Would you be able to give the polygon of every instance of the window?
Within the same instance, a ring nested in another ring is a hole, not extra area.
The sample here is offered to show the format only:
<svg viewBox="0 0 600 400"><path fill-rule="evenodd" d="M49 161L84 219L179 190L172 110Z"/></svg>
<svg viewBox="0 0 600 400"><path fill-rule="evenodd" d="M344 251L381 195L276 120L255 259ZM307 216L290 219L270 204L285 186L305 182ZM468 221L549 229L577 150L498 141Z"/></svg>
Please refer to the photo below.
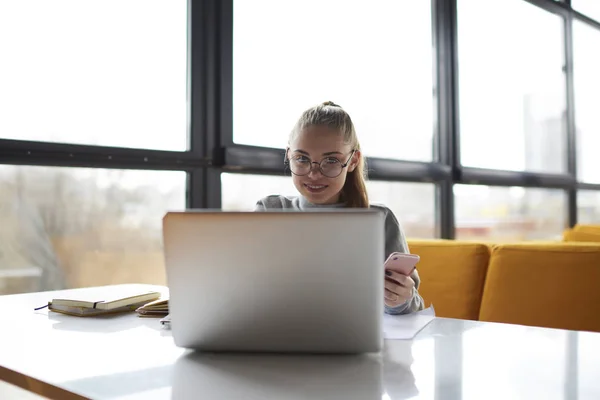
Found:
<svg viewBox="0 0 600 400"><path fill-rule="evenodd" d="M228 173L221 173L222 195L222 209L236 211L250 211L254 210L257 201L269 195L297 196L298 194L294 186L291 178L286 176L255 175Z"/></svg>
<svg viewBox="0 0 600 400"><path fill-rule="evenodd" d="M392 210L403 227L407 236L428 238L435 236L435 188L434 184L416 183L403 183L376 181L368 181L367 186L371 202L384 204ZM257 201L262 198L271 194L293 196L298 195L290 177L284 176L254 175L222 173L221 177L222 187L222 206L223 210L249 211L254 209Z"/></svg>
<svg viewBox="0 0 600 400"><path fill-rule="evenodd" d="M598 111L598 105L600 101L600 60L597 56L600 45L600 31L578 21L573 21L574 61L574 82L575 104L575 115L577 134L577 146L578 180L593 183L600 183L600 160L597 155L600 148L600 115Z"/></svg>
<svg viewBox="0 0 600 400"><path fill-rule="evenodd" d="M187 40L187 1L131 0L103 2L91 2L72 0L52 1L0 1L0 51L2 55L0 66L0 137L16 139L172 150L187 150L186 78Z"/></svg>
<svg viewBox="0 0 600 400"><path fill-rule="evenodd" d="M578 218L578 222L582 224L600 224L600 191L591 191L583 190L578 192L577 198Z"/></svg>
<svg viewBox="0 0 600 400"><path fill-rule="evenodd" d="M44 167L0 166L0 269L0 294L134 282L163 284L165 280L162 249L162 218L167 210L183 209L185 205L185 190L186 174L182 172L161 172Z"/></svg>
<svg viewBox="0 0 600 400"><path fill-rule="evenodd" d="M366 156L431 161L433 153L432 48L431 1L417 1L378 0L370 1L312 0L294 2L274 0L239 1L234 2L233 78L233 138L236 143L281 148L286 146L289 133L303 110L325 101L333 101L344 107L353 119Z"/></svg>
<svg viewBox="0 0 600 400"><path fill-rule="evenodd" d="M571 0L571 4L573 9L597 21L600 21L600 3L596 0Z"/></svg>
<svg viewBox="0 0 600 400"><path fill-rule="evenodd" d="M463 165L482 168L553 173L562 173L566 171L565 137L566 81L564 72L563 19L522 0L491 1L471 0L458 0L458 45L461 146L461 160Z"/></svg>
<svg viewBox="0 0 600 400"><path fill-rule="evenodd" d="M499 242L533 240L561 239L562 233L567 226L567 197L565 191L552 189L540 189L516 187L496 187L473 185L454 185L455 200L456 232L457 239L473 239Z"/></svg>
<svg viewBox="0 0 600 400"><path fill-rule="evenodd" d="M376 203L383 204L391 209L402 226L408 238L432 238L436 237L435 206L436 202L436 185L427 183L388 182L384 181L368 181L367 186L369 193L371 203Z"/></svg>

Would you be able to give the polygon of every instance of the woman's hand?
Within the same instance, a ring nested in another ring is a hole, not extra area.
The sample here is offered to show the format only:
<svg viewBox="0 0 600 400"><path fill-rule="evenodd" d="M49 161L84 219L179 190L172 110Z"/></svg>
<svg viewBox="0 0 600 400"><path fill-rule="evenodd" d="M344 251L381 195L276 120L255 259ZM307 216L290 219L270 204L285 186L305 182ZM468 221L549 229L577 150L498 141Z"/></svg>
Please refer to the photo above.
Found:
<svg viewBox="0 0 600 400"><path fill-rule="evenodd" d="M386 270L385 273L385 304L390 307L395 307L400 305L412 298L415 284L414 280L410 276L406 276L394 271Z"/></svg>

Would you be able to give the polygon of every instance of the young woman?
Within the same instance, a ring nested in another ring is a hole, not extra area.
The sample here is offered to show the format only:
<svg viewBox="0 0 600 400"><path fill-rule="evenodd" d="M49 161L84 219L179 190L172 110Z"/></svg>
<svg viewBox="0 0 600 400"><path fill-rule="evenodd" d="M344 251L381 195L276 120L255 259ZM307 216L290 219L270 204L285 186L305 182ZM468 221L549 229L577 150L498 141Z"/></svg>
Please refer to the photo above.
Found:
<svg viewBox="0 0 600 400"><path fill-rule="evenodd" d="M365 182L365 164L353 123L349 115L338 105L331 102L325 102L303 112L291 133L286 151L285 162L292 173L293 182L300 195L296 197L289 197L274 195L269 196L257 201L256 210L273 209L291 209L302 210L321 207L334 207L377 208L385 214L385 260L393 252L409 253L408 246L402 229L392 211L383 205L370 205ZM385 270L385 311L389 314L405 314L423 309L423 300L418 292L420 281L416 268L409 277L394 271Z"/></svg>

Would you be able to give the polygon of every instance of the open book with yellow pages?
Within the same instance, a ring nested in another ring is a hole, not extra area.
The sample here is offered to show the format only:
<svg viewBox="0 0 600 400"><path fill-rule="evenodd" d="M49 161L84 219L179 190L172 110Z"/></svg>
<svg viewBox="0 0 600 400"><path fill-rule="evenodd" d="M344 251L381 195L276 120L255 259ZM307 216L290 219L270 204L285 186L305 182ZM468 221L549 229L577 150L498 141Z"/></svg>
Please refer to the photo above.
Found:
<svg viewBox="0 0 600 400"><path fill-rule="evenodd" d="M65 314L80 316L91 316L133 311L145 304L151 302L160 298L161 293L154 291L143 291L126 287L120 288L111 288L111 291L101 287L96 290L88 291L72 298L55 298L48 302L47 306L49 310Z"/></svg>

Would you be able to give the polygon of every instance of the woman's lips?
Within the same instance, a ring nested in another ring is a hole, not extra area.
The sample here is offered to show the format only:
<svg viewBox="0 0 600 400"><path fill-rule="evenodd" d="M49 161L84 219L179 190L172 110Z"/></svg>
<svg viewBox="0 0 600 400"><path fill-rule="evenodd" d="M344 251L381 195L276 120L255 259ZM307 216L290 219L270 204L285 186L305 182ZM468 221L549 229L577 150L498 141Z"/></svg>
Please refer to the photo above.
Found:
<svg viewBox="0 0 600 400"><path fill-rule="evenodd" d="M304 186L309 192L314 193L318 193L324 191L328 186L329 185L311 184L304 184Z"/></svg>

